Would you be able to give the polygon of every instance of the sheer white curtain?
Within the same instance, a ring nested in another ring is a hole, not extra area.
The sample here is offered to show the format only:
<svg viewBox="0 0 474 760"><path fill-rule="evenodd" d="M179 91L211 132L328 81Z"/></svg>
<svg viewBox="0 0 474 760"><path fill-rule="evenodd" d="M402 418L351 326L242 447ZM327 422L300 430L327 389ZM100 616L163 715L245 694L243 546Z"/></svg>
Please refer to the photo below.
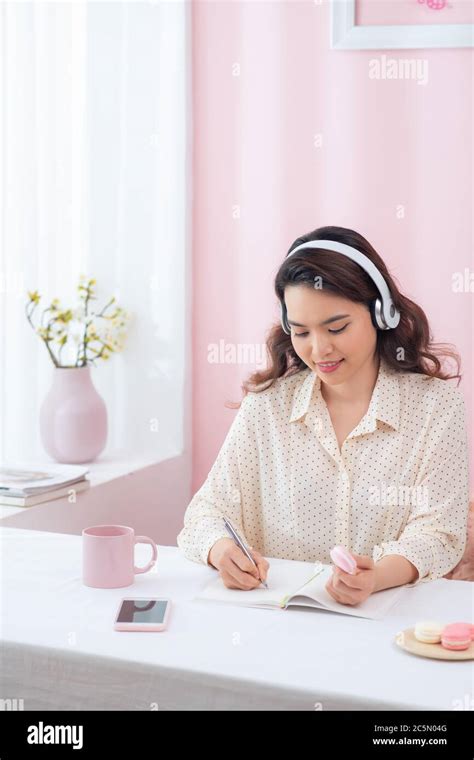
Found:
<svg viewBox="0 0 474 760"><path fill-rule="evenodd" d="M0 402L1 422L0 457L9 461L43 456L38 427L39 407L52 381L52 365L44 346L28 325L24 314L25 290L38 290L47 302L58 296L64 304L73 303L80 272L97 279L100 298L116 295L120 304L133 315L125 352L92 369L93 381L107 404L109 415L108 455L118 450L148 456L183 452L189 382L190 180L190 5L185 2L145 2L123 3L5 2L0 4L0 293L1 311Z"/></svg>

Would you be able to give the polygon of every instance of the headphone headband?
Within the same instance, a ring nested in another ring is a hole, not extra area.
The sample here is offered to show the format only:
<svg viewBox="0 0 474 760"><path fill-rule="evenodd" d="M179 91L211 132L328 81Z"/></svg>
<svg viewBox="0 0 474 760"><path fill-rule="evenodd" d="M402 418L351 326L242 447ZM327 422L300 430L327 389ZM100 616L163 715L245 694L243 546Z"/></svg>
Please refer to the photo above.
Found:
<svg viewBox="0 0 474 760"><path fill-rule="evenodd" d="M319 240L315 241L309 241L298 246L289 253L286 258L301 250L308 249L322 249L335 251L351 259L365 270L376 286L380 294L380 298L375 299L373 310L374 325L379 329L386 330L395 328L400 320L400 313L393 303L390 292L385 280L373 262L363 253L351 246L337 241L327 240ZM286 318L286 310L282 302L282 327L287 334L291 333Z"/></svg>

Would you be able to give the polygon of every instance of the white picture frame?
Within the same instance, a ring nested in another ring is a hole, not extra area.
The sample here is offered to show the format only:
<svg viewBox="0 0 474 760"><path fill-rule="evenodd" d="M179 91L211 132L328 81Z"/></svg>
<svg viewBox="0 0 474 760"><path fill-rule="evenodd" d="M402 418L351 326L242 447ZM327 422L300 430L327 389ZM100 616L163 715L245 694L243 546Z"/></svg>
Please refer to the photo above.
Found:
<svg viewBox="0 0 474 760"><path fill-rule="evenodd" d="M442 48L468 48L474 46L474 24L465 24L389 25L368 25L364 26L355 24L355 0L331 0L331 49L338 50L399 49Z"/></svg>

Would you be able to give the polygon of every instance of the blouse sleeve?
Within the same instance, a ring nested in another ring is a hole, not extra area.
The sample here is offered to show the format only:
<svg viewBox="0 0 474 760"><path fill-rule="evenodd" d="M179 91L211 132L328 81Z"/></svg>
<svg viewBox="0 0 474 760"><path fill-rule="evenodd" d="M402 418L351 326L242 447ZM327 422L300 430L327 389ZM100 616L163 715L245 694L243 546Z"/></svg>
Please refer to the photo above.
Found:
<svg viewBox="0 0 474 760"><path fill-rule="evenodd" d="M419 583L441 578L451 570L462 557L466 542L466 533L469 504L469 483L468 450L464 400L460 391L451 388L445 403L441 403L436 406L428 428L425 448L417 485L428 498L412 508L408 521L398 540L384 542L373 548L373 559L375 563L387 555L402 555L418 568L418 578L406 586L413 587Z"/></svg>
<svg viewBox="0 0 474 760"><path fill-rule="evenodd" d="M203 485L194 495L186 510L184 517L184 526L176 538L178 546L185 556L192 561L208 564L209 551L217 540L230 537L223 524L224 515L228 517L243 539L246 540L242 525L241 488L239 464L245 467L245 459L254 444L250 429L252 393L248 393L244 398L215 461Z"/></svg>

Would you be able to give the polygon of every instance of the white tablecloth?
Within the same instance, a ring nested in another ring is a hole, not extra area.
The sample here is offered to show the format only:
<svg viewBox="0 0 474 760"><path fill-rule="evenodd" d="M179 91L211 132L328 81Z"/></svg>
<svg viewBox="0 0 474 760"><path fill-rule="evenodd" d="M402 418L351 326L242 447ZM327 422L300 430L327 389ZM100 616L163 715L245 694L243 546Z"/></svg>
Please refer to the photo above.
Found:
<svg viewBox="0 0 474 760"><path fill-rule="evenodd" d="M186 560L177 548L160 546L156 572L136 576L135 584L129 588L108 590L87 588L81 583L81 536L69 535L0 527L1 573L1 664L0 699L23 699L24 709L170 710L179 709L291 709L307 710L466 709L473 698L473 661L449 662L416 657L399 649L393 640L397 632L425 618L448 622L473 619L473 583L441 580L408 589L391 614L381 622L312 610L265 610L233 607L192 600L217 571ZM174 601L169 626L165 632L115 632L112 627L120 598L134 596L169 596ZM137 561L145 563L150 547L138 546Z"/></svg>

